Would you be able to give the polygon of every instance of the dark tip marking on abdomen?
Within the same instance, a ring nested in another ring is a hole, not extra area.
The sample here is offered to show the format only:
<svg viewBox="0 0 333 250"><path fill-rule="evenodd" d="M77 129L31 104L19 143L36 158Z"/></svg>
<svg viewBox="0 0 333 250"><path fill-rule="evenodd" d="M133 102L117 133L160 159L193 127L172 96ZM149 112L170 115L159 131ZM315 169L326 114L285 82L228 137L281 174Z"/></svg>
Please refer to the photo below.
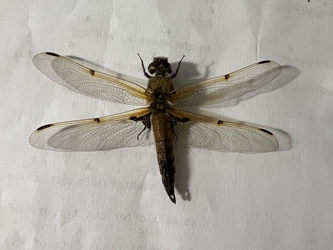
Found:
<svg viewBox="0 0 333 250"><path fill-rule="evenodd" d="M56 57L59 57L59 55L51 52L46 52L46 54Z"/></svg>
<svg viewBox="0 0 333 250"><path fill-rule="evenodd" d="M42 126L37 129L37 131L43 130L52 126L54 125L52 124L49 124Z"/></svg>
<svg viewBox="0 0 333 250"><path fill-rule="evenodd" d="M226 76L225 74L225 80L228 80L230 76L228 73Z"/></svg>
<svg viewBox="0 0 333 250"><path fill-rule="evenodd" d="M261 131L266 133L272 135L274 134L269 131L264 129L258 129L261 130Z"/></svg>
<svg viewBox="0 0 333 250"><path fill-rule="evenodd" d="M89 73L93 76L95 72L94 70L90 69Z"/></svg>
<svg viewBox="0 0 333 250"><path fill-rule="evenodd" d="M94 121L98 123L100 122L100 119L98 118L94 118Z"/></svg>
<svg viewBox="0 0 333 250"><path fill-rule="evenodd" d="M219 125L225 123L223 121L219 120L217 124Z"/></svg>
<svg viewBox="0 0 333 250"><path fill-rule="evenodd" d="M271 62L270 60L265 60L263 61L257 63L259 64L263 64Z"/></svg>

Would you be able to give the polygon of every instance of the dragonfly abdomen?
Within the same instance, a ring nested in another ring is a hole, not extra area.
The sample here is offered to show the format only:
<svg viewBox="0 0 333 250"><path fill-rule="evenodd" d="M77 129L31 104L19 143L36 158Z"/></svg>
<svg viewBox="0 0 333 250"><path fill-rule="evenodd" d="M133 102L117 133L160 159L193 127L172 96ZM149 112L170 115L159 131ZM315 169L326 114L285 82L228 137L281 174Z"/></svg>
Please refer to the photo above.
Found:
<svg viewBox="0 0 333 250"><path fill-rule="evenodd" d="M157 153L157 157L163 184L164 184L166 191L172 202L176 203L174 192L175 172L176 172L175 165L174 155L173 151L172 134L171 122L169 114L161 112L156 112L158 113L153 114L152 121L155 140L156 149Z"/></svg>

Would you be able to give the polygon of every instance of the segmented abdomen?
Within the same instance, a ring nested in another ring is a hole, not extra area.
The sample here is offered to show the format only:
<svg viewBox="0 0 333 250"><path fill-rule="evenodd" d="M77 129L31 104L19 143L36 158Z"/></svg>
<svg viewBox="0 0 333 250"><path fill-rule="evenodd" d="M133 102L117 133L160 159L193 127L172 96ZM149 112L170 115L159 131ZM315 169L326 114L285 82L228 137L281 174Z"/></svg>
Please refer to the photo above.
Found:
<svg viewBox="0 0 333 250"><path fill-rule="evenodd" d="M168 113L155 113L152 117L152 121L155 140L156 149L157 153L157 157L161 175L162 175L162 181L165 187L167 193L172 201L175 203L174 186L176 169L175 168L175 163L173 151L172 134L172 130L170 117Z"/></svg>

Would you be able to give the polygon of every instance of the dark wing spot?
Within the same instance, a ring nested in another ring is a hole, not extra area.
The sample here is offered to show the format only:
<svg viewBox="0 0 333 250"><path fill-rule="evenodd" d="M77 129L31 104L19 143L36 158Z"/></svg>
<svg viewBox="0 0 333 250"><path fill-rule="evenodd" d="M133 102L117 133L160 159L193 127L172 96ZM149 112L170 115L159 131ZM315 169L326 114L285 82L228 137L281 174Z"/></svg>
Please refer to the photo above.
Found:
<svg viewBox="0 0 333 250"><path fill-rule="evenodd" d="M264 132L268 134L273 135L270 131L263 129L258 129L261 130L263 132Z"/></svg>
<svg viewBox="0 0 333 250"><path fill-rule="evenodd" d="M186 118L182 118L181 121L182 122L186 122L190 121L190 119L185 117Z"/></svg>
<svg viewBox="0 0 333 250"><path fill-rule="evenodd" d="M89 73L92 75L94 75L95 71L91 69L90 69Z"/></svg>
<svg viewBox="0 0 333 250"><path fill-rule="evenodd" d="M52 124L46 124L48 125L44 125L38 128L37 131L43 130L52 126L54 125Z"/></svg>
<svg viewBox="0 0 333 250"><path fill-rule="evenodd" d="M265 61L258 62L258 64L262 64L269 63L271 61L269 60L263 60Z"/></svg>
<svg viewBox="0 0 333 250"><path fill-rule="evenodd" d="M225 78L227 81L230 76L228 73L226 76L225 74Z"/></svg>
<svg viewBox="0 0 333 250"><path fill-rule="evenodd" d="M134 121L138 121L138 118L134 116L130 117L129 119Z"/></svg>
<svg viewBox="0 0 333 250"><path fill-rule="evenodd" d="M98 118L94 118L94 121L98 123L100 122L100 119Z"/></svg>
<svg viewBox="0 0 333 250"><path fill-rule="evenodd" d="M217 124L219 125L225 123L223 121L219 120Z"/></svg>
<svg viewBox="0 0 333 250"><path fill-rule="evenodd" d="M50 55L55 57L59 57L59 55L51 52L46 52L47 55Z"/></svg>
<svg viewBox="0 0 333 250"><path fill-rule="evenodd" d="M177 125L177 123L182 122L182 123L189 122L190 120L190 119L186 117L182 118L177 117L172 115L171 113L170 115L172 128L173 127Z"/></svg>
<svg viewBox="0 0 333 250"><path fill-rule="evenodd" d="M145 127L144 129L148 128L149 130L151 127L150 117L152 113L149 113L149 114L142 116L139 117L133 116L128 119L136 122L140 122L138 121L142 122Z"/></svg>

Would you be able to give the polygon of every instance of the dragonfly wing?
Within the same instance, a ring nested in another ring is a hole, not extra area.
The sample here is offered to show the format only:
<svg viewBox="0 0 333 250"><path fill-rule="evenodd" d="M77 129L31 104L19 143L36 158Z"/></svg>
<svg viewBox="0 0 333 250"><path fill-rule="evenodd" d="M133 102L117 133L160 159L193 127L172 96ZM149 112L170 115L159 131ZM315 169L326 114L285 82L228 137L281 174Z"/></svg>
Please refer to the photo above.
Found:
<svg viewBox="0 0 333 250"><path fill-rule="evenodd" d="M278 63L271 61L262 61L226 75L191 84L187 85L176 90L173 93L170 97L170 101L175 106L188 106L202 104L215 104L230 100L241 96L247 93L258 89L264 86L270 82L280 74L282 70L280 65Z"/></svg>
<svg viewBox="0 0 333 250"><path fill-rule="evenodd" d="M268 152L277 150L279 146L276 138L270 131L260 128L242 124L226 121L219 120L177 109L172 109L168 112L174 117L173 130L175 134L173 142L180 146L201 148L211 150L231 152L254 153Z"/></svg>
<svg viewBox="0 0 333 250"><path fill-rule="evenodd" d="M138 146L146 143L149 141L150 121L151 112L149 108L142 108L114 115L98 118L63 122L45 125L34 131L30 137L29 141L31 145L37 148L60 151L91 151L106 150L123 147Z"/></svg>
<svg viewBox="0 0 333 250"><path fill-rule="evenodd" d="M143 87L131 82L111 75L98 72L91 69L62 56L49 52L45 52L36 55L33 59L33 63L41 72L54 81L78 93L102 100L132 105L136 105L140 106L147 105L151 100L151 95Z"/></svg>

